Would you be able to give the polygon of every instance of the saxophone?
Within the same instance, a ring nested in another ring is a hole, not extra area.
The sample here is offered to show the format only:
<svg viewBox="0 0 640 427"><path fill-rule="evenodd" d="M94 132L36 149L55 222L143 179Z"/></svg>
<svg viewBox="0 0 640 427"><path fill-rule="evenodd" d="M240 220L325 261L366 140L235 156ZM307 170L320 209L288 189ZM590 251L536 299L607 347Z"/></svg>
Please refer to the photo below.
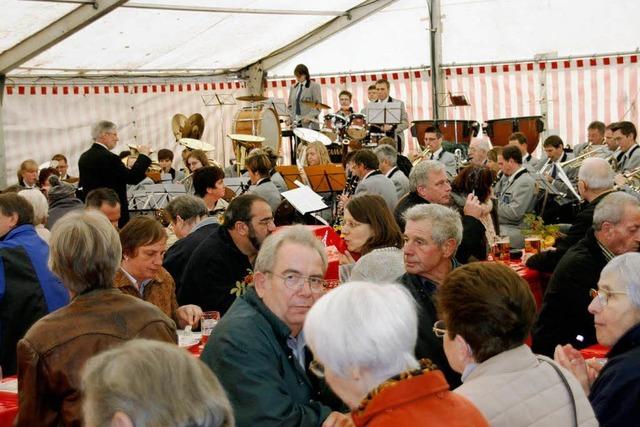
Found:
<svg viewBox="0 0 640 427"><path fill-rule="evenodd" d="M336 210L334 214L334 218L333 227L338 234L339 234L342 228L344 217L344 205L340 205L340 199L336 203ZM341 196L349 196L353 195L357 186L360 178L356 175L349 175L345 184L345 188L341 194ZM342 197L338 198L341 199Z"/></svg>

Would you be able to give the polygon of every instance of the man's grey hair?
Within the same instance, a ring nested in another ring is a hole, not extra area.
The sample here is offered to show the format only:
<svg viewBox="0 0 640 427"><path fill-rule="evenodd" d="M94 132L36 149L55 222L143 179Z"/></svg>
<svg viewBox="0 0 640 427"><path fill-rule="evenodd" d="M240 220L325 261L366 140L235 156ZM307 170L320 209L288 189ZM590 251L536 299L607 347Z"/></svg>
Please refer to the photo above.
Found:
<svg viewBox="0 0 640 427"><path fill-rule="evenodd" d="M181 195L171 200L164 209L171 222L176 222L178 215L188 224L194 224L199 218L208 216L208 210L203 200L203 199L190 195Z"/></svg>
<svg viewBox="0 0 640 427"><path fill-rule="evenodd" d="M627 291L629 297L636 309L640 310L640 253L636 252L630 252L615 257L604 267L600 275L601 277L605 274L610 273L615 274L616 280L622 284Z"/></svg>
<svg viewBox="0 0 640 427"><path fill-rule="evenodd" d="M459 212L451 208L436 204L418 204L408 209L403 216L406 221L428 221L431 226L431 238L438 247L442 247L448 239L454 239L456 243L456 250L462 239L463 228L461 218Z"/></svg>
<svg viewBox="0 0 640 427"><path fill-rule="evenodd" d="M470 145L473 144L476 148L484 151L487 152L491 149L489 142L481 138L475 138L471 140Z"/></svg>
<svg viewBox="0 0 640 427"><path fill-rule="evenodd" d="M81 385L84 397L83 409L85 417L91 416L93 426L110 426L115 412L120 411L127 415L135 426L194 426L233 427L235 423L231 404L214 372L202 362L177 345L152 340L136 339L99 354L88 360L82 372Z"/></svg>
<svg viewBox="0 0 640 427"><path fill-rule="evenodd" d="M384 144L379 146L374 149L374 153L377 155L379 162L386 160L392 167L396 166L398 153L395 148L388 144Z"/></svg>
<svg viewBox="0 0 640 427"><path fill-rule="evenodd" d="M50 268L61 280L66 287L76 295L92 289L107 288L113 288L113 280L122 258L122 251L120 239L117 231L103 213L95 210L81 210L68 213L56 222L52 230L50 240Z"/></svg>
<svg viewBox="0 0 640 427"><path fill-rule="evenodd" d="M27 189L23 190L18 193L19 196L25 199L30 203L33 208L34 212L34 225L45 224L48 216L49 208L48 202L46 197L37 187L32 189Z"/></svg>
<svg viewBox="0 0 640 427"><path fill-rule="evenodd" d="M424 160L413 167L409 175L410 189L411 192L415 192L420 185L424 186L428 185L429 175L435 172L445 172L445 166L441 163L435 160Z"/></svg>
<svg viewBox="0 0 640 427"><path fill-rule="evenodd" d="M596 231L601 230L603 223L607 222L615 225L622 221L626 207L640 207L640 201L635 197L622 191L618 191L605 196L596 206L593 217L593 226Z"/></svg>
<svg viewBox="0 0 640 427"><path fill-rule="evenodd" d="M285 229L272 234L267 237L263 243L257 256L254 270L257 272L272 272L276 262L276 256L279 248L286 243L294 243L308 247L316 251L321 256L323 273L325 273L328 265L328 261L325 249L323 245L313 233L301 225L297 225Z"/></svg>
<svg viewBox="0 0 640 427"><path fill-rule="evenodd" d="M98 139L103 133L115 132L117 130L117 126L113 122L107 121L99 121L92 127L91 136L94 141Z"/></svg>
<svg viewBox="0 0 640 427"><path fill-rule="evenodd" d="M614 185L614 173L608 161L602 158L588 158L583 161L578 173L578 179L584 181L589 190L603 190L612 189Z"/></svg>
<svg viewBox="0 0 640 427"><path fill-rule="evenodd" d="M417 368L418 364L414 356L414 350L417 338L418 318L415 300L405 288L396 284L377 284L362 282L354 282L344 284L322 296L312 307L306 317L304 327L304 337L317 359L337 375L347 379L354 368L366 373L367 389L372 389L389 378L407 370Z"/></svg>

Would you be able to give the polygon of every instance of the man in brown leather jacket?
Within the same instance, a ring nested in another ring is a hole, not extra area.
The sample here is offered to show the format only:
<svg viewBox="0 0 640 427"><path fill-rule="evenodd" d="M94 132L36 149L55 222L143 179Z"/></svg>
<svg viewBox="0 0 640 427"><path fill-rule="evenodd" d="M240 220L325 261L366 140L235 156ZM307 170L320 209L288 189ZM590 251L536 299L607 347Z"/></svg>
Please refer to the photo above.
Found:
<svg viewBox="0 0 640 427"><path fill-rule="evenodd" d="M19 395L19 413L15 426L81 426L80 373L87 359L100 352L135 338L145 338L176 343L175 323L153 305L131 296L123 294L113 286L113 279L121 257L121 248L118 234L103 214L95 211L80 211L71 213L60 219L51 237L51 270L58 275L71 294L72 300L70 304L42 318L31 327L17 346Z"/></svg>

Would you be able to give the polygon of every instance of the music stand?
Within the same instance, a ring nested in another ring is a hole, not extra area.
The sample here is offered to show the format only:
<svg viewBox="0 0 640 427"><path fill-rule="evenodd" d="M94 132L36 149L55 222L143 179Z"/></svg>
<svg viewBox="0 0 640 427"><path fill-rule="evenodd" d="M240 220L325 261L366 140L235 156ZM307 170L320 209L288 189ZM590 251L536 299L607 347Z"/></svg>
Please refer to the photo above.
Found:
<svg viewBox="0 0 640 427"><path fill-rule="evenodd" d="M288 189L290 190L298 188L298 186L294 181L303 181L301 176L300 171L296 165L282 165L280 166L276 166L276 170L281 174L286 184Z"/></svg>
<svg viewBox="0 0 640 427"><path fill-rule="evenodd" d="M278 98L270 98L267 100L262 102L263 105L269 108L271 108L276 112L278 116L288 116L289 114L286 103L284 99Z"/></svg>
<svg viewBox="0 0 640 427"><path fill-rule="evenodd" d="M369 124L379 124L383 125L388 124L399 124L401 121L401 115L402 113L401 102L385 102L369 103L367 107L367 119Z"/></svg>
<svg viewBox="0 0 640 427"><path fill-rule="evenodd" d="M304 169L308 179L310 187L317 193L330 192L338 192L344 190L346 182L346 174L343 165L329 164L324 165L312 166L305 167Z"/></svg>
<svg viewBox="0 0 640 427"><path fill-rule="evenodd" d="M232 94L216 94L210 95L202 95L201 97L205 106L211 106L218 107L220 114L220 120L222 124L221 129L221 133L223 142L226 134L225 123L222 107L225 106L237 105L236 100ZM226 150L223 150L222 155L222 164L226 164Z"/></svg>
<svg viewBox="0 0 640 427"><path fill-rule="evenodd" d="M248 179L245 177L225 177L223 180L226 187L230 188L237 196L243 193L245 189L251 185L244 182Z"/></svg>

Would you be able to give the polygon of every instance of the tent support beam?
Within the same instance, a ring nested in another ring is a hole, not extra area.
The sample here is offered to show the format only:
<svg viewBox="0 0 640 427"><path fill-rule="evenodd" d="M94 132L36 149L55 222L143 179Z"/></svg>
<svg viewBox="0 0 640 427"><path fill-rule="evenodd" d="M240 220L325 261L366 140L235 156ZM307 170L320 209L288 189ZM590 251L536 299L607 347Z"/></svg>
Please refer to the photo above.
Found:
<svg viewBox="0 0 640 427"><path fill-rule="evenodd" d="M445 111L446 99L444 76L444 71L442 67L442 27L441 4L440 0L430 0L431 4L430 11L430 17L431 67L432 103L433 119L438 120L446 117Z"/></svg>
<svg viewBox="0 0 640 427"><path fill-rule="evenodd" d="M7 185L6 179L7 173L6 175L7 167L5 145L4 137L3 118L3 114L4 96L6 77L4 74L0 74L0 170L6 171L4 173L0 173L0 189L4 189Z"/></svg>
<svg viewBox="0 0 640 427"><path fill-rule="evenodd" d="M259 62L253 64L247 68L242 71L239 75L240 79L241 78L247 79L247 87L249 95L262 95L264 90L265 83L266 77L266 73L263 68L261 63Z"/></svg>
<svg viewBox="0 0 640 427"><path fill-rule="evenodd" d="M126 2L128 0L101 0L81 5L72 11L46 27L31 35L27 38L4 52L0 56L0 74L5 75L10 71L47 49L63 40Z"/></svg>
<svg viewBox="0 0 640 427"><path fill-rule="evenodd" d="M337 17L290 43L271 53L255 63L262 63L263 70L268 70L285 61L325 39L338 33L397 1L398 0L377 0L373 1L367 0L349 10L342 16Z"/></svg>

